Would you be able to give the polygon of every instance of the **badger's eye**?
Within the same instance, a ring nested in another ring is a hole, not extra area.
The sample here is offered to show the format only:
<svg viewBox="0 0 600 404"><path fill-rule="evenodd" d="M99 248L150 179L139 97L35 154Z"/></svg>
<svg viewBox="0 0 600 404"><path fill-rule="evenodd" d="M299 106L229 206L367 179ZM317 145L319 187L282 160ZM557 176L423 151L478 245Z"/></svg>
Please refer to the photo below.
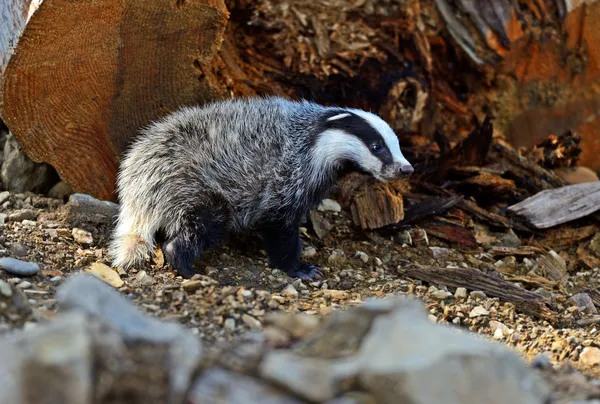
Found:
<svg viewBox="0 0 600 404"><path fill-rule="evenodd" d="M379 143L373 143L371 146L371 150L375 153L378 153L384 150L383 146Z"/></svg>

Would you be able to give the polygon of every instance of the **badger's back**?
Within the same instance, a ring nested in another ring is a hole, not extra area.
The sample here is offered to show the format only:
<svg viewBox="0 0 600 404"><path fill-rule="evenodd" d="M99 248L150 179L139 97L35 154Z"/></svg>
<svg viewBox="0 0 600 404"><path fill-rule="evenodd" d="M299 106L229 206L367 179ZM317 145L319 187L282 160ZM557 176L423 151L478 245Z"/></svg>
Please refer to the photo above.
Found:
<svg viewBox="0 0 600 404"><path fill-rule="evenodd" d="M302 182L299 178L298 167L302 162L298 155L298 151L306 140L301 137L308 135L291 130L292 115L297 114L299 108L316 108L310 104L296 104L276 97L251 101L235 100L215 103L202 107L185 108L162 119L145 128L134 142L122 162L118 183L118 188L122 201L133 201L150 214L154 220L166 221L163 225L171 226L184 219L184 215L194 206L201 208L217 204L225 204L229 210L230 225L237 228L248 226L281 205L292 187Z"/></svg>

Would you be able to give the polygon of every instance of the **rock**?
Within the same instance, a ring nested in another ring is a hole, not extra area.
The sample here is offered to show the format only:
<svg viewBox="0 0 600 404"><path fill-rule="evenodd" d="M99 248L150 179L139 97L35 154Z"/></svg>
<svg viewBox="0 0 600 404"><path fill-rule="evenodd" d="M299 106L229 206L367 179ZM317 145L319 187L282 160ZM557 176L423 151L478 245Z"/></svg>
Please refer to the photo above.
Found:
<svg viewBox="0 0 600 404"><path fill-rule="evenodd" d="M0 213L0 225L2 225L6 223L7 221L8 215L3 213Z"/></svg>
<svg viewBox="0 0 600 404"><path fill-rule="evenodd" d="M297 298L298 296L298 292L294 287L293 285L289 284L282 290L281 294L282 296L290 298Z"/></svg>
<svg viewBox="0 0 600 404"><path fill-rule="evenodd" d="M589 313L596 314L598 312L592 299L587 293L579 293L572 296L568 299L571 303L585 311Z"/></svg>
<svg viewBox="0 0 600 404"><path fill-rule="evenodd" d="M304 249L302 253L302 257L310 259L310 258L314 258L317 254L317 250L314 247L310 246Z"/></svg>
<svg viewBox="0 0 600 404"><path fill-rule="evenodd" d="M437 299L440 300L444 300L449 298L453 295L450 292L442 290L436 290L436 291L432 293L432 296Z"/></svg>
<svg viewBox="0 0 600 404"><path fill-rule="evenodd" d="M397 233L394 237L394 241L399 244L402 245L406 245L410 246L413 243L411 234L408 230L404 230Z"/></svg>
<svg viewBox="0 0 600 404"><path fill-rule="evenodd" d="M331 223L317 212L313 210L310 213L310 219L314 230L318 238L322 239L330 232L333 227Z"/></svg>
<svg viewBox="0 0 600 404"><path fill-rule="evenodd" d="M262 326L261 322L254 317L251 316L245 313L243 313L241 318L244 323L248 327L253 330L258 330L262 328Z"/></svg>
<svg viewBox="0 0 600 404"><path fill-rule="evenodd" d="M60 181L52 187L48 192L48 197L61 200L66 201L69 196L73 193L72 187L67 183L63 181Z"/></svg>
<svg viewBox="0 0 600 404"><path fill-rule="evenodd" d="M364 263L368 263L369 259L369 257L366 253L361 251L357 251L355 254L355 258L361 259L360 260Z"/></svg>
<svg viewBox="0 0 600 404"><path fill-rule="evenodd" d="M15 286L19 289L28 289L32 287L32 283L28 281L23 281L19 283Z"/></svg>
<svg viewBox="0 0 600 404"><path fill-rule="evenodd" d="M4 192L0 192L0 205L1 205L5 202L9 200L10 196L10 192L8 191L2 191Z"/></svg>
<svg viewBox="0 0 600 404"><path fill-rule="evenodd" d="M264 323L284 330L295 339L303 338L312 333L315 332L320 322L319 317L305 314L288 314L277 312L270 312L265 315Z"/></svg>
<svg viewBox="0 0 600 404"><path fill-rule="evenodd" d="M444 258L448 257L449 253L449 249L445 248L437 247L428 247L431 252L433 258L435 259Z"/></svg>
<svg viewBox="0 0 600 404"><path fill-rule="evenodd" d="M2 280L0 280L0 295L4 296L5 297L11 297L13 293L10 284Z"/></svg>
<svg viewBox="0 0 600 404"><path fill-rule="evenodd" d="M102 263L95 262L85 269L86 272L93 275L107 283L115 288L119 288L124 285L124 281L120 278L119 274L110 267Z"/></svg>
<svg viewBox="0 0 600 404"><path fill-rule="evenodd" d="M345 264L346 260L346 256L344 252L344 251L338 249L334 250L333 250L331 254L328 258L328 264L334 267L339 267Z"/></svg>
<svg viewBox="0 0 600 404"><path fill-rule="evenodd" d="M317 209L324 212L328 211L335 212L341 212L341 207L339 203L334 200L330 199L324 199L319 205Z"/></svg>
<svg viewBox="0 0 600 404"><path fill-rule="evenodd" d="M484 292L480 291L472 291L470 294L471 298L473 299L477 299L482 300L487 298L487 296Z"/></svg>
<svg viewBox="0 0 600 404"><path fill-rule="evenodd" d="M13 258L8 257L0 258L0 266L4 271L15 275L26 276L30 276L36 274L40 269L39 265L35 263L20 260Z"/></svg>
<svg viewBox="0 0 600 404"><path fill-rule="evenodd" d="M429 245L428 235L424 229L412 228L409 232L412 245L418 246L419 245Z"/></svg>
<svg viewBox="0 0 600 404"><path fill-rule="evenodd" d="M392 403L402 402L421 403L545 403L549 398L550 391L545 381L525 364L516 353L505 347L465 333L453 331L449 326L430 324L422 304L410 299L400 297L361 306L344 312L334 312L325 327L309 339L311 347L320 346L331 355L329 361L304 351L297 355L285 350L268 351L259 365L259 373L263 378L287 389L306 401L321 402L334 399L351 383L357 383L363 391L373 396L373 402ZM356 340L358 352L343 350L346 354L335 354L337 343L344 341Z"/></svg>
<svg viewBox="0 0 600 404"><path fill-rule="evenodd" d="M24 220L36 220L38 215L38 214L35 210L29 209L23 209L16 211L8 215L8 221L11 222L21 222Z"/></svg>
<svg viewBox="0 0 600 404"><path fill-rule="evenodd" d="M142 270L137 273L134 281L135 285L139 286L143 286L150 285L153 283L153 278L149 275L148 275L146 271Z"/></svg>
<svg viewBox="0 0 600 404"><path fill-rule="evenodd" d="M85 230L78 228L73 228L72 233L73 238L77 243L85 245L89 245L93 243L93 238L91 233Z"/></svg>
<svg viewBox="0 0 600 404"><path fill-rule="evenodd" d="M472 318L489 315L489 311L487 310L482 306L477 306L473 308L469 314L469 317Z"/></svg>
<svg viewBox="0 0 600 404"><path fill-rule="evenodd" d="M600 348L594 347L584 347L579 357L579 361L588 366L593 366L600 365Z"/></svg>
<svg viewBox="0 0 600 404"><path fill-rule="evenodd" d="M463 287L458 287L455 292L455 298L458 299L467 299L467 289Z"/></svg>
<svg viewBox="0 0 600 404"><path fill-rule="evenodd" d="M498 340L500 340L504 338L504 335L501 329L496 329L493 334L493 339Z"/></svg>
<svg viewBox="0 0 600 404"><path fill-rule="evenodd" d="M553 170L557 176L561 178L569 184L576 184L588 182L593 182L598 181L598 175L592 170L586 167L580 166L574 167L558 167Z"/></svg>
<svg viewBox="0 0 600 404"><path fill-rule="evenodd" d="M9 247L10 254L17 257L26 257L28 254L28 248L21 243L19 242L13 242Z"/></svg>
<svg viewBox="0 0 600 404"><path fill-rule="evenodd" d="M184 280L182 283L182 288L187 291L190 292L196 291L202 287L202 281L198 280Z"/></svg>
<svg viewBox="0 0 600 404"><path fill-rule="evenodd" d="M489 323L490 328L495 332L499 329L503 336L508 336L510 333L510 329L504 324L498 321L492 320Z"/></svg>
<svg viewBox="0 0 600 404"><path fill-rule="evenodd" d="M146 316L116 291L92 275L78 274L66 280L57 290L56 297L60 308L81 311L87 315L99 319L122 337L125 341L164 344L169 346L166 363L169 376L170 388L170 402L181 402L182 398L190 383L192 374L200 363L203 355L201 343L195 336L179 324L164 322Z"/></svg>
<svg viewBox="0 0 600 404"><path fill-rule="evenodd" d="M85 194L76 193L71 195L67 203L62 209L66 212L67 220L71 223L76 223L80 221L87 221L97 223L112 223L113 219L118 213L120 206L112 202L99 200Z"/></svg>
<svg viewBox="0 0 600 404"><path fill-rule="evenodd" d="M555 281L560 281L564 279L567 275L567 266L565 260L558 254L554 251L552 249L549 253L543 256L539 257L538 261L540 265L540 269L546 272L549 278Z"/></svg>
<svg viewBox="0 0 600 404"><path fill-rule="evenodd" d="M53 321L42 326L27 329L27 331L17 332L0 340L0 385L0 403L28 403L39 402L73 404L92 403L92 394L94 390L92 360L93 354L91 337L87 329L87 319L83 313L69 313L55 317ZM24 388L26 385L35 388Z"/></svg>
<svg viewBox="0 0 600 404"><path fill-rule="evenodd" d="M45 194L59 179L55 171L50 165L43 163L35 163L22 151L21 147L14 136L9 134L4 149L4 160L0 172L0 176L3 184L6 190L17 193L31 192Z"/></svg>
<svg viewBox="0 0 600 404"><path fill-rule="evenodd" d="M255 403L274 404L301 404L303 402L272 386L264 382L252 377L235 373L217 368L208 370L201 375L199 379L195 381L185 401L191 404L218 403L253 404Z"/></svg>
<svg viewBox="0 0 600 404"><path fill-rule="evenodd" d="M535 368L542 369L551 369L552 367L551 358L549 353L543 353L536 355L536 357L531 361L530 365Z"/></svg>

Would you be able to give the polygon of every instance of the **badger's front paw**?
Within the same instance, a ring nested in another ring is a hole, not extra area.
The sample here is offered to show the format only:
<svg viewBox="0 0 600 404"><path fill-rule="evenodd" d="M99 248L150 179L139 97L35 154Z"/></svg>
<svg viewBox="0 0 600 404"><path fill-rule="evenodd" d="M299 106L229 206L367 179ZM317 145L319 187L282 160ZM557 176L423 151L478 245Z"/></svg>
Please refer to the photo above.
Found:
<svg viewBox="0 0 600 404"><path fill-rule="evenodd" d="M288 270L287 273L289 277L299 278L303 280L311 281L320 280L324 278L324 274L317 266L310 264L305 264L301 264L297 269Z"/></svg>

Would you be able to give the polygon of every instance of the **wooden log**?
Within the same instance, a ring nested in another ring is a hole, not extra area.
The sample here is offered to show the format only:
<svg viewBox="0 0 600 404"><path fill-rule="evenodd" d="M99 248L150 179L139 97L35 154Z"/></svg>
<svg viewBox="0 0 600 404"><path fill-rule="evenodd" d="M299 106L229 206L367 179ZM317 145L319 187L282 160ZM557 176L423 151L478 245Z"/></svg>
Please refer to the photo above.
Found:
<svg viewBox="0 0 600 404"><path fill-rule="evenodd" d="M219 50L229 14L222 0L154 1L134 0L125 2L99 1L90 2L47 0L30 3L41 3L24 28L17 24L7 37L16 43L0 79L1 90L0 115L33 161L47 162L55 167L63 180L71 184L75 190L108 200L115 200L114 188L119 156L140 127L184 104L202 103L225 95L217 85L209 80L202 70ZM13 12L20 3L22 11L28 2L11 0L1 3L0 15Z"/></svg>
<svg viewBox="0 0 600 404"><path fill-rule="evenodd" d="M600 182L591 182L572 185L550 190L543 191L521 202L511 206L507 209L512 213L523 216L534 226L541 229L548 228L584 217L600 210Z"/></svg>
<svg viewBox="0 0 600 404"><path fill-rule="evenodd" d="M487 296L496 297L507 302L513 303L517 309L523 312L548 321L554 324L558 323L558 316L553 306L542 296L532 292L520 288L509 282L499 278L490 276L478 270L470 268L434 268L411 268L405 271L407 276L435 284L456 287L464 287L469 289L483 291Z"/></svg>

